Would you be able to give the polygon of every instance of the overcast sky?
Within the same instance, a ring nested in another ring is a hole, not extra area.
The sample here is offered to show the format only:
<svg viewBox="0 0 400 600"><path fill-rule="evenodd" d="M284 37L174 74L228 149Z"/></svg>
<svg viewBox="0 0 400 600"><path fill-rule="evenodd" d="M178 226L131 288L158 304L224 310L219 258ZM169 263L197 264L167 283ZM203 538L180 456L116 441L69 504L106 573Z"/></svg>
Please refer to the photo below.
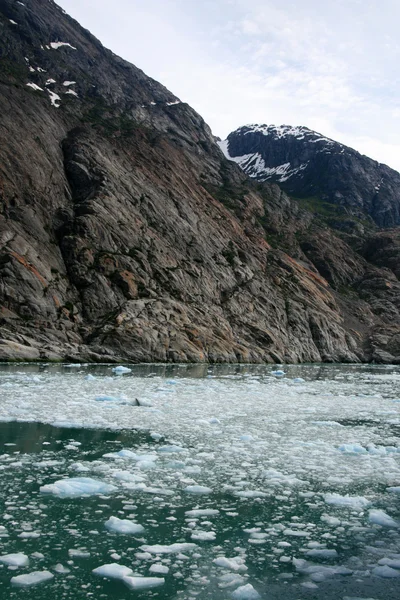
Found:
<svg viewBox="0 0 400 600"><path fill-rule="evenodd" d="M61 6L117 54L130 61L167 87L183 101L187 102L202 115L215 134L223 138L231 131L244 124L253 123L304 125L350 146L400 171L400 38L398 32L400 20L400 2L394 0L155 0L57 0Z"/></svg>

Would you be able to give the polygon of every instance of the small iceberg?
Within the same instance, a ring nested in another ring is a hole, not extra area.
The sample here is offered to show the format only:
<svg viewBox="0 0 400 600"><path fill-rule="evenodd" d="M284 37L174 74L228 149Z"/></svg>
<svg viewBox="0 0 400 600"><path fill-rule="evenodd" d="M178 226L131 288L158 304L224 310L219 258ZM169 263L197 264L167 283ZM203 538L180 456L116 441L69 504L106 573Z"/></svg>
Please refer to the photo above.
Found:
<svg viewBox="0 0 400 600"><path fill-rule="evenodd" d="M122 580L129 589L134 590L140 590L149 589L161 586L165 583L165 579L160 577L144 577L138 576L134 577L126 576Z"/></svg>
<svg viewBox="0 0 400 600"><path fill-rule="evenodd" d="M54 578L54 576L51 572L44 570L46 571L37 571L27 574L19 575L11 578L11 584L16 586L23 587L27 587L39 584Z"/></svg>
<svg viewBox="0 0 400 600"><path fill-rule="evenodd" d="M117 366L112 369L112 372L116 374L122 374L129 373L133 370L129 368L122 366Z"/></svg>
<svg viewBox="0 0 400 600"><path fill-rule="evenodd" d="M13 553L9 554L0 556L0 563L2 563L12 567L23 567L29 565L29 557L22 553Z"/></svg>
<svg viewBox="0 0 400 600"><path fill-rule="evenodd" d="M113 579L122 579L125 577L134 574L131 568L115 563L111 563L109 564L105 564L93 570L92 569L92 573L98 576Z"/></svg>
<svg viewBox="0 0 400 600"><path fill-rule="evenodd" d="M102 481L90 478L83 477L81 478L68 478L54 482L53 484L48 484L40 487L40 492L46 494L52 494L58 497L63 498L79 497L103 494L108 494L116 491L118 489L114 486L106 483Z"/></svg>
<svg viewBox="0 0 400 600"><path fill-rule="evenodd" d="M109 531L122 534L129 534L134 535L139 534L144 532L144 528L143 526L132 521L127 519L120 519L117 517L112 516L106 521L105 526Z"/></svg>
<svg viewBox="0 0 400 600"><path fill-rule="evenodd" d="M283 377L287 374L282 370L275 370L270 373L276 377Z"/></svg>

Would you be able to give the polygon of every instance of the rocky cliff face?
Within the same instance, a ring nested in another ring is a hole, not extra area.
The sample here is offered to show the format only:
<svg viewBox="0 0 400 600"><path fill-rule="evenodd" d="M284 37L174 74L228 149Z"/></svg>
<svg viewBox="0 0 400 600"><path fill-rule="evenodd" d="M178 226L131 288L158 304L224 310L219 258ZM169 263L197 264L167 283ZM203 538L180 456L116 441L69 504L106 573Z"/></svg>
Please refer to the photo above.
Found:
<svg viewBox="0 0 400 600"><path fill-rule="evenodd" d="M376 255L361 239L341 239L274 185L253 183L236 165L225 159L203 119L166 89L109 51L50 0L0 0L0 320L0 359L258 362L400 360L400 327L399 282L394 272L386 267L385 250Z"/></svg>
<svg viewBox="0 0 400 600"><path fill-rule="evenodd" d="M258 181L269 181L278 183L288 194L300 199L308 199L309 206L318 202L321 206L325 203L325 210L336 214L338 227L339 220L352 219L360 225L373 223L381 227L392 227L400 225L400 173L361 154L352 149L312 131L305 127L262 125L251 125L242 127L231 133L221 146L227 156L239 164L248 175Z"/></svg>

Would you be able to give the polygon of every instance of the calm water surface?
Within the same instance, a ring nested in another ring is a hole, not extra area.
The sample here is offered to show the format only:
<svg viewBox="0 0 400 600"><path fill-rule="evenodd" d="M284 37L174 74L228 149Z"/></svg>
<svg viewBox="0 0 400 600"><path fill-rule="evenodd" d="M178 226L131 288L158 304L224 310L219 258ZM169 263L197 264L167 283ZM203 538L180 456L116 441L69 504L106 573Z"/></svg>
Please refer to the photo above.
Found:
<svg viewBox="0 0 400 600"><path fill-rule="evenodd" d="M274 375L272 366L131 366L131 372L116 376L111 366L0 365L0 599L58 600L150 598L171 599L246 600L258 596L264 599L352 599L399 600L400 591L400 368L388 366L322 365L284 367L285 376ZM110 562L131 568L134 576L162 577L166 580L159 588L133 591L121 580L102 579L91 571ZM51 571L53 579L22 589L10 579L36 571ZM112 517L144 526L142 532L130 534L107 530L105 523ZM2 555L25 554L29 563L16 567L1 563ZM78 497L65 494L66 480L85 477ZM86 478L104 487L95 496ZM154 573L154 564L169 568L166 574Z"/></svg>

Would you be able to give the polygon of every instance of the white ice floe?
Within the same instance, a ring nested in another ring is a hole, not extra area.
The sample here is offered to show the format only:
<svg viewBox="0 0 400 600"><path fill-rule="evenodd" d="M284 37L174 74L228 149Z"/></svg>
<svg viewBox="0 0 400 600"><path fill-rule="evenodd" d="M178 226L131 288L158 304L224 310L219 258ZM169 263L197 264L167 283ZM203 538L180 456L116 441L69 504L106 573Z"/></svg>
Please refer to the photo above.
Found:
<svg viewBox="0 0 400 600"><path fill-rule="evenodd" d="M394 569L388 566L389 565L385 565L383 566L378 566L373 569L372 570L372 574L379 577L384 578L396 578L400 577L400 570Z"/></svg>
<svg viewBox="0 0 400 600"><path fill-rule="evenodd" d="M11 578L11 584L16 586L23 587L28 587L43 583L54 578L54 574L50 572L45 570L46 571L35 571L31 573L27 574L19 575Z"/></svg>
<svg viewBox="0 0 400 600"><path fill-rule="evenodd" d="M197 545L193 543L174 543L170 545L162 545L158 544L154 545L142 545L141 548L144 552L147 552L151 554L175 554L187 552L196 549Z"/></svg>
<svg viewBox="0 0 400 600"><path fill-rule="evenodd" d="M165 565L159 563L156 563L152 564L149 570L149 572L154 573L161 574L165 575L169 573L169 567L168 567Z"/></svg>
<svg viewBox="0 0 400 600"><path fill-rule="evenodd" d="M9 19L9 22L14 25L18 25L18 23L11 19Z"/></svg>
<svg viewBox="0 0 400 600"><path fill-rule="evenodd" d="M121 579L134 573L131 568L121 565L117 563L111 563L109 564L105 564L101 566L94 569L92 573L98 576L113 579Z"/></svg>
<svg viewBox="0 0 400 600"><path fill-rule="evenodd" d="M360 496L341 495L337 493L324 493L324 499L327 504L335 505L343 507L350 508L358 510L365 508L371 504L369 500L364 497Z"/></svg>
<svg viewBox="0 0 400 600"><path fill-rule="evenodd" d="M217 509L192 509L194 510L185 511L185 515L188 517L212 516L214 516L220 513L221 512Z"/></svg>
<svg viewBox="0 0 400 600"><path fill-rule="evenodd" d="M237 588L235 591L231 593L231 597L235 600L257 600L261 598L260 594L259 594L251 584L247 584Z"/></svg>
<svg viewBox="0 0 400 600"><path fill-rule="evenodd" d="M106 521L105 526L108 530L116 533L125 534L129 534L136 535L144 532L144 527L141 525L127 519L120 519L117 517L112 516Z"/></svg>
<svg viewBox="0 0 400 600"><path fill-rule="evenodd" d="M184 488L185 492L193 494L198 494L202 495L203 494L208 494L212 493L212 489L208 487L204 486L196 485L190 485Z"/></svg>
<svg viewBox="0 0 400 600"><path fill-rule="evenodd" d="M72 85L74 85L77 83L74 81L69 81L67 80L63 82L63 86L68 87Z"/></svg>
<svg viewBox="0 0 400 600"><path fill-rule="evenodd" d="M305 553L307 557L313 558L326 559L335 559L338 555L337 551L334 549L315 548L310 550Z"/></svg>
<svg viewBox="0 0 400 600"><path fill-rule="evenodd" d="M71 90L69 90L66 92L64 93L67 95L72 95L76 97L78 97L78 95L75 91L70 89Z"/></svg>
<svg viewBox="0 0 400 600"><path fill-rule="evenodd" d="M395 486L397 487L391 487L387 488L387 491L391 493L396 493L400 494L400 486Z"/></svg>
<svg viewBox="0 0 400 600"><path fill-rule="evenodd" d="M399 527L399 523L382 510L378 509L373 509L369 511L369 521L374 524L376 524L384 527L397 528Z"/></svg>
<svg viewBox="0 0 400 600"><path fill-rule="evenodd" d="M102 481L90 478L83 477L81 478L68 478L56 481L52 484L48 484L40 487L40 492L44 494L51 494L63 498L77 497L111 493L117 490L115 486L106 483Z"/></svg>
<svg viewBox="0 0 400 600"><path fill-rule="evenodd" d="M129 368L122 366L118 366L113 368L112 367L112 372L116 374L120 374L129 373L133 370Z"/></svg>
<svg viewBox="0 0 400 600"><path fill-rule="evenodd" d="M240 491L236 491L232 494L237 497L246 499L246 498L250 499L251 498L262 498L267 496L267 494L266 493L259 490L244 490Z"/></svg>
<svg viewBox="0 0 400 600"><path fill-rule="evenodd" d="M311 563L303 559L296 559L295 557L292 561L297 571L301 573L309 576L312 581L317 582L321 582L325 580L325 579L329 579L337 575L347 576L352 574L354 572L346 567L340 566L327 566L316 564Z"/></svg>
<svg viewBox="0 0 400 600"><path fill-rule="evenodd" d="M165 582L165 578L155 577L137 577L126 576L122 580L129 589L134 590L139 590L150 589L162 586Z"/></svg>
<svg viewBox="0 0 400 600"><path fill-rule="evenodd" d="M12 554L0 555L0 562L9 566L18 567L23 567L29 565L29 557L22 553L10 553Z"/></svg>
<svg viewBox="0 0 400 600"><path fill-rule="evenodd" d="M214 541L216 538L216 533L213 531L201 531L197 530L192 533L191 538L192 539L198 541Z"/></svg>
<svg viewBox="0 0 400 600"><path fill-rule="evenodd" d="M232 558L228 558L224 556L222 556L213 560L214 564L222 568L237 572L244 572L248 570L248 568L245 564L243 557L237 556Z"/></svg>
<svg viewBox="0 0 400 600"><path fill-rule="evenodd" d="M79 549L69 549L68 551L68 555L72 558L88 558L92 555L88 551Z"/></svg>
<svg viewBox="0 0 400 600"><path fill-rule="evenodd" d="M180 453L185 451L185 448L182 447L177 445L163 445L165 446L161 446L156 450L160 453Z"/></svg>

